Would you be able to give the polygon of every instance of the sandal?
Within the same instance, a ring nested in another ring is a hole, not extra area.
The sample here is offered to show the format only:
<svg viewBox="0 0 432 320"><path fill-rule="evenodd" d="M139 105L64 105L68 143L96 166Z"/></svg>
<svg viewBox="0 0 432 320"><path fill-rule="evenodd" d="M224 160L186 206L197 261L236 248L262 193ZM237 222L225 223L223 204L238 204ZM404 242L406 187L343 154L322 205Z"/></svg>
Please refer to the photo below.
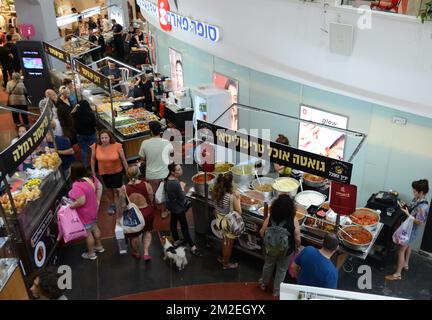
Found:
<svg viewBox="0 0 432 320"><path fill-rule="evenodd" d="M143 260L147 262L151 260L153 258L149 255L144 255L143 258Z"/></svg>
<svg viewBox="0 0 432 320"><path fill-rule="evenodd" d="M409 266L407 265L402 268L406 271L409 271Z"/></svg>
<svg viewBox="0 0 432 320"><path fill-rule="evenodd" d="M393 275L389 275L385 277L385 280L392 281L393 281L401 280L401 275L391 274Z"/></svg>
<svg viewBox="0 0 432 320"><path fill-rule="evenodd" d="M239 265L238 263L229 263L224 265L223 264L223 269L225 270L232 269L236 269L240 266Z"/></svg>

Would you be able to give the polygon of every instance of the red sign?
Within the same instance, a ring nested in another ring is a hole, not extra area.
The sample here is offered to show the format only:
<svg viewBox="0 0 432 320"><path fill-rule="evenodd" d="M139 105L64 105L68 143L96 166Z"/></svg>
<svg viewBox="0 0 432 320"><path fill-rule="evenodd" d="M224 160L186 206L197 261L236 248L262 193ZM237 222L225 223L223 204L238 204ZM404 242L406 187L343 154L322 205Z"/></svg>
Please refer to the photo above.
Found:
<svg viewBox="0 0 432 320"><path fill-rule="evenodd" d="M171 24L168 23L167 16L167 12L170 11L170 7L168 1L169 0L158 0L158 4L159 22L162 29L162 30L167 31L171 31L172 27Z"/></svg>
<svg viewBox="0 0 432 320"><path fill-rule="evenodd" d="M350 185L334 181L331 182L331 187L330 206L335 213L342 215L349 215L353 213L356 209L357 186L353 185Z"/></svg>
<svg viewBox="0 0 432 320"><path fill-rule="evenodd" d="M30 24L21 24L20 26L19 24L20 33L22 36L28 39L29 39L35 36L36 34L35 28L34 25Z"/></svg>

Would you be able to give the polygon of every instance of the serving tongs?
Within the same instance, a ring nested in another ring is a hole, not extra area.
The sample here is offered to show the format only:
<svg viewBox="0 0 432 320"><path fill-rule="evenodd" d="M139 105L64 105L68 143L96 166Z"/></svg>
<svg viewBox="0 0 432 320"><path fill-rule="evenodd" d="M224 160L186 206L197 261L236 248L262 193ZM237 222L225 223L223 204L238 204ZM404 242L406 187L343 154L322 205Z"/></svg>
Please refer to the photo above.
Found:
<svg viewBox="0 0 432 320"><path fill-rule="evenodd" d="M356 241L359 240L355 238L344 230L339 226L338 225L339 230L343 232L345 234L349 236L353 241Z"/></svg>

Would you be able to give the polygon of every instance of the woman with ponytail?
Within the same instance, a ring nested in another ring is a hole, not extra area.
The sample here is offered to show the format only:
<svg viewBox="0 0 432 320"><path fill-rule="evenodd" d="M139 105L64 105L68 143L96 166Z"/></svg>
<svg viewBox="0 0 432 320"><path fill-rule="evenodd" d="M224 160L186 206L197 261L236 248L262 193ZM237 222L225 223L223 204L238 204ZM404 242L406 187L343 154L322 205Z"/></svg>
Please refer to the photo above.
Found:
<svg viewBox="0 0 432 320"><path fill-rule="evenodd" d="M224 217L226 215L232 211L235 211L241 214L242 210L241 211L240 197L239 193L233 191L233 174L229 172L224 174L220 174L217 179L212 191L212 195L213 199L217 205L217 225L220 225L220 222ZM223 230L220 230L223 236L222 247L222 256L218 257L218 261L223 264L223 269L234 269L238 268L238 263L231 263L230 260L231 255L236 236L229 233Z"/></svg>
<svg viewBox="0 0 432 320"><path fill-rule="evenodd" d="M143 215L145 221L145 225L142 231L135 233L124 235L131 240L131 255L137 259L141 259L141 256L139 252L139 238L142 233L143 235L143 247L144 249L143 260L146 261L152 260L149 254L149 249L152 237L154 214L152 207L153 191L151 185L143 179L140 179L141 173L138 166L130 166L127 171L127 176L129 181L123 188L122 192L126 192L130 201L138 207Z"/></svg>

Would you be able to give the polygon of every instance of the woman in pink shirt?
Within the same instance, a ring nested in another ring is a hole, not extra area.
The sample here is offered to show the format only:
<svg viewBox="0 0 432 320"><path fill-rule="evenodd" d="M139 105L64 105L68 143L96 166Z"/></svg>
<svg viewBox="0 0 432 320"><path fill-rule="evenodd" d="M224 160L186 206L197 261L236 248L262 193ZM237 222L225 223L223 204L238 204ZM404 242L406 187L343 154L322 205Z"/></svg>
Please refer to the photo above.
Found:
<svg viewBox="0 0 432 320"><path fill-rule="evenodd" d="M102 253L104 250L100 238L100 231L97 224L97 217L100 201L102 194L102 185L96 177L91 177L91 176L81 162L74 162L71 166L71 175L72 187L67 196L74 201L69 207L76 210L81 221L84 225L87 231L86 244L89 251L82 254L82 258L87 259L94 260L98 257L95 252Z"/></svg>

